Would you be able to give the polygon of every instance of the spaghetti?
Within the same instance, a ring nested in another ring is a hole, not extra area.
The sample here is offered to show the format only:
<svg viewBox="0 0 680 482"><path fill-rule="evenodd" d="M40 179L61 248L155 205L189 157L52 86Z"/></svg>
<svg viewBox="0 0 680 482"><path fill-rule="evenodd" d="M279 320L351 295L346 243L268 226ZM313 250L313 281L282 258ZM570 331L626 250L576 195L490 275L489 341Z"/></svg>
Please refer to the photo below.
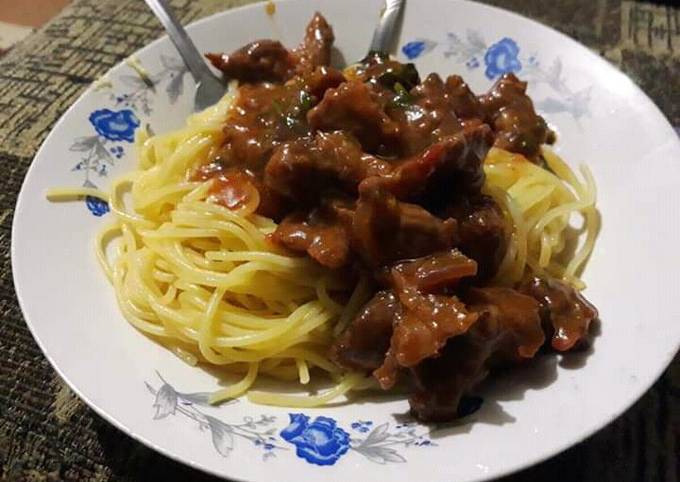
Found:
<svg viewBox="0 0 680 482"><path fill-rule="evenodd" d="M48 199L59 200L92 195L108 202L116 219L96 237L98 259L114 288L119 305L126 319L139 330L154 338L191 364L206 363L220 366L245 375L241 381L212 395L211 402L237 397L246 392L260 373L287 381L297 379L303 384L308 383L310 367L325 372L341 384L331 393L342 394L357 384L356 377L342 378L340 370L326 356L336 319L349 319L359 307L350 302L345 309L333 300L333 294L351 289L339 279L310 260L285 254L266 240L276 227L272 221L255 214L248 208L236 212L208 201L210 182L189 182L185 174L193 167L207 161L222 142L222 127L233 101L233 93L229 93L216 105L190 118L185 128L168 134L150 137L144 132L138 137L139 169L113 182L110 195L91 188L49 190ZM260 403L291 404L291 397L259 393L255 396ZM304 406L324 401L328 395L305 397ZM106 248L112 237L119 241L109 257ZM129 191L131 208L126 207L123 197Z"/></svg>
<svg viewBox="0 0 680 482"><path fill-rule="evenodd" d="M484 188L503 208L512 228L508 233L508 247L495 279L498 283L511 285L520 281L528 269L537 276L548 274L568 282L578 289L586 287L577 275L592 251L599 228L599 216L596 209L596 189L593 177L586 165L580 169L585 181L581 182L565 162L551 150L544 148L542 152L546 163L546 168L533 164L522 156L498 149L492 149L485 160L486 183ZM575 253L565 253L565 247L572 249L582 233L586 234L585 241ZM581 228L575 229L572 225L574 215L582 217Z"/></svg>

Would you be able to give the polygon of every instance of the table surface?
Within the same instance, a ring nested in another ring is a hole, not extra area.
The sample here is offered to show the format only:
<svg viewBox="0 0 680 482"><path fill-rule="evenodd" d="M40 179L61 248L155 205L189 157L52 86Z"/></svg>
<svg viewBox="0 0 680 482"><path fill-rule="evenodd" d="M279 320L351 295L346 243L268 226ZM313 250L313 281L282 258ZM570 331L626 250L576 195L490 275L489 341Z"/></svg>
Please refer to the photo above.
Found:
<svg viewBox="0 0 680 482"><path fill-rule="evenodd" d="M161 31L141 0L78 0L38 33L29 37L0 62L0 171L4 184L0 196L0 481L185 481L212 481L216 479L172 461L143 446L101 419L72 393L51 368L30 335L19 309L13 287L9 250L14 206L21 183L33 156L55 122L92 81L139 48L160 35ZM629 75L657 104L677 129L680 124L680 9L633 1L605 0L493 0L487 2L513 10L556 28L594 49ZM504 482L535 481L651 481L677 482L680 478L680 356L639 402L613 423L584 442L539 465L509 477ZM183 22L246 3L251 0L177 0L172 2Z"/></svg>

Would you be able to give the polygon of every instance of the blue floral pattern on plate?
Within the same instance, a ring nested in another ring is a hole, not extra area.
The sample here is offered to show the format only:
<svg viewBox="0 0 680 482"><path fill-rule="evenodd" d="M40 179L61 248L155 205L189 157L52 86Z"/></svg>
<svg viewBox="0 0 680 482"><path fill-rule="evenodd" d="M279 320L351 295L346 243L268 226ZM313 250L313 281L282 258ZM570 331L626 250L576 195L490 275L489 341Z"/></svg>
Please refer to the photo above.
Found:
<svg viewBox="0 0 680 482"><path fill-rule="evenodd" d="M71 171L84 172L83 187L98 188L92 176L106 177L111 167L115 166L115 161L124 157L126 145L134 141L135 133L141 124L138 113L148 116L153 110L152 100L157 93L157 89L161 84L166 83L165 90L170 104L174 104L183 92L185 75L188 71L183 62L177 58L161 55L162 70L149 76L144 70L132 67L132 62L128 62L134 73L121 75L119 81L126 91L114 93L112 81L102 81L94 90L109 90L108 98L113 104L113 108L104 108L93 111L88 118L89 122L94 129L95 134L75 139L69 150L80 154L80 158ZM85 205L92 214L99 217L109 212L109 205L104 201L88 196L85 200Z"/></svg>
<svg viewBox="0 0 680 482"><path fill-rule="evenodd" d="M99 177L106 177L115 160L123 157L125 150L122 144L133 142L135 130L140 126L140 121L132 111L128 109L117 111L109 109L101 109L90 113L89 120L95 131L94 135L76 138L68 150L80 155L78 162L72 167L72 171L78 171L84 173L83 187L98 188L91 178L93 174ZM87 195L85 205L92 214L98 217L109 212L109 205L104 201Z"/></svg>
<svg viewBox="0 0 680 482"><path fill-rule="evenodd" d="M436 47L437 43L426 39L418 39L413 41L409 42L402 47L402 53L410 60L415 59L428 52L432 50Z"/></svg>
<svg viewBox="0 0 680 482"><path fill-rule="evenodd" d="M591 95L591 87L575 91L568 87L561 75L561 59L557 57L548 70L544 70L535 53L523 56L523 52L516 40L509 37L503 37L489 46L479 31L468 29L464 36L451 32L446 33L442 41L420 38L409 41L402 46L401 53L409 60L413 60L439 49L444 58L465 66L470 71L474 71L484 65L484 76L490 80L495 80L505 73L519 73L533 84L546 84L553 90L555 95L534 98L537 109L544 114L567 113L577 120L588 114Z"/></svg>
<svg viewBox="0 0 680 482"><path fill-rule="evenodd" d="M518 58L519 52L519 47L515 41L506 37L491 46L485 53L484 60L486 67L485 73L486 77L492 80L506 73L515 73L521 71L522 65Z"/></svg>
<svg viewBox="0 0 680 482"><path fill-rule="evenodd" d="M86 196L86 205L92 214L98 217L100 217L109 212L110 209L108 203L102 200L92 196Z"/></svg>
<svg viewBox="0 0 680 482"><path fill-rule="evenodd" d="M321 416L317 417L310 424L310 417L300 413L290 413L290 424L280 432L282 438L296 447L296 454L310 463L318 465L332 465L349 450L350 442L349 434L341 428L337 427L336 421L329 417Z"/></svg>
<svg viewBox="0 0 680 482"><path fill-rule="evenodd" d="M220 455L227 457L235 447L236 439L246 439L262 451L263 460L276 456L277 452L289 450L281 441L294 445L296 456L310 464L322 466L332 466L345 455L354 452L375 463L381 464L406 462L406 458L399 452L398 448L437 446L429 437L431 431L414 422L403 422L390 428L390 422L374 427L373 421L362 420L351 423L351 428L360 435L353 437L333 418L326 416L318 416L313 419L304 413L289 413L288 425L282 428L276 428L277 417L270 415L261 415L258 420L248 417L237 423L229 423L208 414L201 407L209 407L209 392L185 393L178 391L157 373L162 383L158 389L146 383L147 390L154 396L153 407L155 411L153 419L160 420L177 415L193 420L200 429L207 429L210 433L213 446ZM222 405L238 403L237 399Z"/></svg>
<svg viewBox="0 0 680 482"><path fill-rule="evenodd" d="M109 109L102 109L92 112L89 117L89 120L99 135L111 141L125 141L131 144L134 140L135 130L140 124L139 120L132 110L128 109L123 109L119 111L113 111Z"/></svg>
<svg viewBox="0 0 680 482"><path fill-rule="evenodd" d="M209 431L214 449L223 457L227 457L235 447L235 439L245 439L261 450L263 460L276 456L276 451L288 449L277 443L275 435L278 430L272 426L276 421L276 417L262 414L258 420L246 415L239 423L228 423L206 413L199 407L209 407L209 392L183 393L178 391L168 383L157 373L162 385L157 389L148 383L145 385L154 398L153 408L155 409L154 420L161 420L171 415L179 415L194 421L200 429ZM225 405L238 402L234 400Z"/></svg>
<svg viewBox="0 0 680 482"><path fill-rule="evenodd" d="M368 432L373 424L373 422L371 421L363 421L359 420L359 421L354 422L351 424L351 428L359 432L364 433Z"/></svg>

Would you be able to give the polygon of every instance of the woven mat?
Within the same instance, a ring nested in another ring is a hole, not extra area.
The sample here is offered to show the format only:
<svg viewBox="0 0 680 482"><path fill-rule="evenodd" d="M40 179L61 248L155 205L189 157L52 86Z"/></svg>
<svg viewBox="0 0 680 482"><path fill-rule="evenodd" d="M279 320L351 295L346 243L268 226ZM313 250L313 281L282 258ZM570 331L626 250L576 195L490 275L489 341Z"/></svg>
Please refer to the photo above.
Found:
<svg viewBox="0 0 680 482"><path fill-rule="evenodd" d="M0 63L0 174L4 182L0 197L0 480L7 481L198 481L216 480L172 461L139 444L104 421L78 400L56 375L32 339L18 307L12 283L9 248L13 208L23 178L35 152L56 121L91 82L121 60L160 35L160 28L140 0L77 0L55 20L12 50ZM554 27L588 45L626 72L652 97L676 127L680 123L680 10L621 0L493 0L489 2L519 12ZM622 417L585 442L540 465L509 478L505 481L651 481L678 482L680 474L680 357L676 360L650 391ZM171 2L184 23L252 0L179 0Z"/></svg>

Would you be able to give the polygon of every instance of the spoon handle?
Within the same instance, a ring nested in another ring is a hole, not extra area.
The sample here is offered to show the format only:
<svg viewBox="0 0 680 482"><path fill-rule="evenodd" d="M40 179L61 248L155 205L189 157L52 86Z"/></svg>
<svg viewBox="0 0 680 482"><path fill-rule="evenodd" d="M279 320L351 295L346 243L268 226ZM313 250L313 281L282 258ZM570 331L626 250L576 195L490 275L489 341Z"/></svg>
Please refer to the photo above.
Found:
<svg viewBox="0 0 680 482"><path fill-rule="evenodd" d="M186 31L175 16L166 0L145 0L146 3L163 26L170 39L173 43L187 66L196 83L209 76L213 76L196 47L189 37Z"/></svg>
<svg viewBox="0 0 680 482"><path fill-rule="evenodd" d="M393 37L395 28L399 17L404 6L405 0L385 0L385 6L375 30L369 49L369 53L388 53Z"/></svg>

